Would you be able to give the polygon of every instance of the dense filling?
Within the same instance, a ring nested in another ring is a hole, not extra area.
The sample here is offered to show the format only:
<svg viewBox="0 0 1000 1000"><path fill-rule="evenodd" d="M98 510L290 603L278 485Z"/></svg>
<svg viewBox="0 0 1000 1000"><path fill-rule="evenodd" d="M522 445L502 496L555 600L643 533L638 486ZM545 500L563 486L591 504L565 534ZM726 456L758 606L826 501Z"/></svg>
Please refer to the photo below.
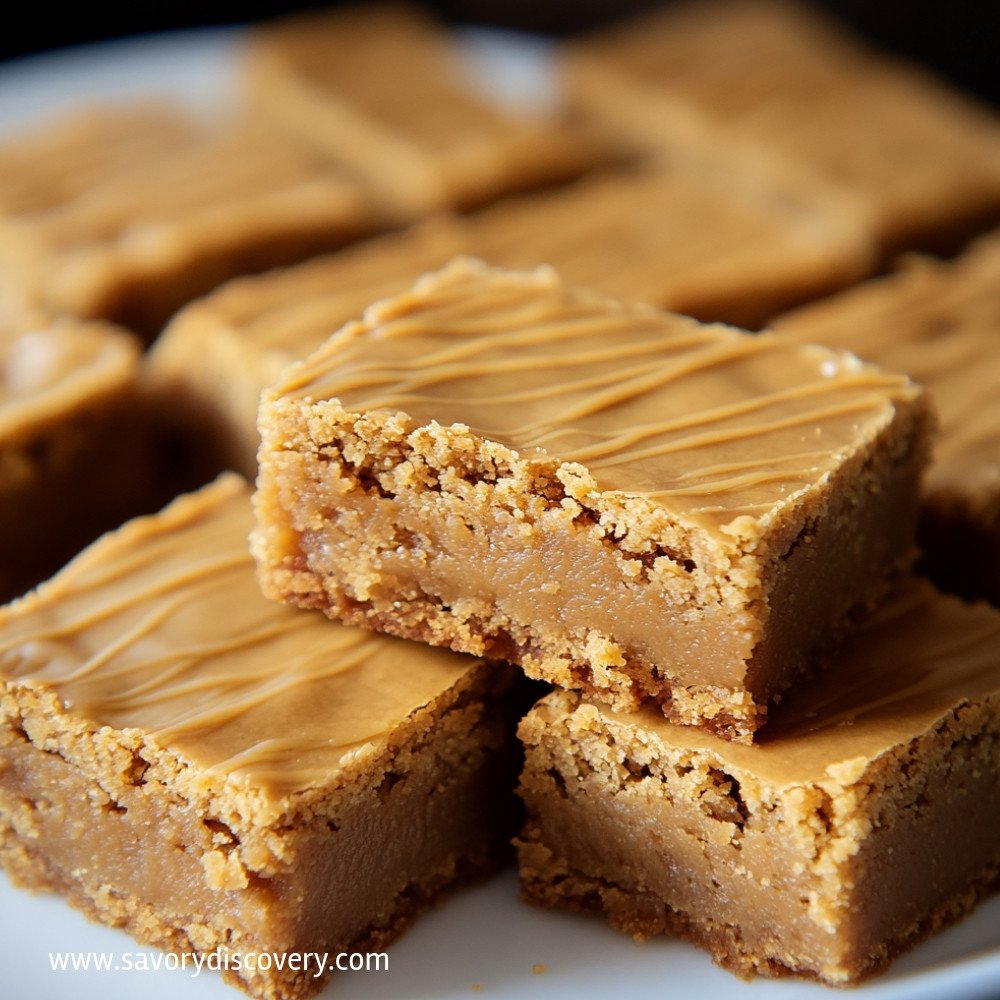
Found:
<svg viewBox="0 0 1000 1000"><path fill-rule="evenodd" d="M530 818L518 846L527 896L544 905L603 911L615 926L639 937L677 932L709 948L718 960L744 973L797 972L835 983L850 983L876 970L919 938L964 914L990 888L1000 869L994 832L1000 819L1000 796L993 778L1000 760L1000 732L988 706L955 710L923 735L861 768L857 778L777 785L696 744L664 745L651 736L562 697L544 701L521 727L528 749L521 790ZM961 839L961 853L949 848Z"/></svg>

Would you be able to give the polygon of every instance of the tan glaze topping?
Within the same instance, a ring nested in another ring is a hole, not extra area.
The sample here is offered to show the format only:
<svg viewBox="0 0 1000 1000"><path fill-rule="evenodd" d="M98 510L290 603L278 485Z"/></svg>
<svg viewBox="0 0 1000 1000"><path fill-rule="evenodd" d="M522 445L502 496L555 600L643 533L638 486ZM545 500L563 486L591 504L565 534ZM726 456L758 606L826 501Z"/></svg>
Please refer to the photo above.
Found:
<svg viewBox="0 0 1000 1000"><path fill-rule="evenodd" d="M100 725L143 731L150 743L173 750L197 766L219 772L276 796L328 782L353 755L385 740L398 723L454 685L476 661L445 651L339 626L316 614L287 608L260 595L246 544L252 520L249 487L231 474L196 494L181 498L158 516L136 520L95 544L35 594L0 611L0 677L53 687L69 710Z"/></svg>
<svg viewBox="0 0 1000 1000"><path fill-rule="evenodd" d="M868 272L869 249L852 229L764 195L737 195L727 186L698 172L661 168L598 174L557 190L505 200L466 219L469 252L493 264L513 268L531 268L542 262L555 266L564 281L628 301L642 301L711 320L740 316L743 322L758 324L775 311L775 303L794 300L813 284L833 286Z"/></svg>
<svg viewBox="0 0 1000 1000"><path fill-rule="evenodd" d="M401 232L380 236L284 270L233 280L184 311L196 316L204 314L215 324L225 324L237 330L241 340L256 350L280 352L290 362L314 352L327 337L360 314L371 303L403 293L422 273L438 268L466 248L456 221L440 216Z"/></svg>
<svg viewBox="0 0 1000 1000"><path fill-rule="evenodd" d="M697 729L669 725L657 710L628 715L607 714L611 720L648 729L667 746L712 752L730 764L775 785L833 779L846 783L856 779L870 760L924 733L952 709L990 695L1000 695L1000 612L982 605L970 605L939 593L928 584L915 578L871 619L840 654L836 664L803 687L793 690L770 715L753 748L725 741Z"/></svg>
<svg viewBox="0 0 1000 1000"><path fill-rule="evenodd" d="M989 112L925 74L882 56L806 5L772 0L722 0L667 5L649 15L597 33L579 46L585 58L635 84L635 92L661 102L662 117L669 121L676 109L717 129L716 142L742 141L751 157L744 169L752 169L757 155L803 168L816 178L861 197L877 222L890 231L933 223L946 228L950 218L941 216L942 206L950 206L950 216L995 205L1000 177L1000 129ZM688 141L675 127L672 143Z"/></svg>
<svg viewBox="0 0 1000 1000"><path fill-rule="evenodd" d="M812 347L794 349L771 335L749 336L730 328L702 325L649 308L624 306L563 288L553 273L545 268L530 274L492 270L475 261L460 260L394 302L370 310L364 323L349 325L303 365L291 371L276 392L293 398L339 398L347 410L398 409L418 423L468 424L475 433L521 450L541 449L564 462L585 464L601 489L649 497L679 517L722 535L752 534L785 503L835 469L860 441L891 420L893 399L913 398L909 380L860 364L853 356Z"/></svg>
<svg viewBox="0 0 1000 1000"><path fill-rule="evenodd" d="M49 328L25 333L19 336L0 340L0 441L36 430L48 421L61 419L81 405L128 385L135 377L139 352L136 341L124 332L99 323L85 324L68 321Z"/></svg>
<svg viewBox="0 0 1000 1000"><path fill-rule="evenodd" d="M908 373L931 392L940 417L940 434L927 484L933 493L940 490L969 496L1000 491L1000 296L997 291L1000 272L1000 237L984 239L958 261L947 263L910 257L898 274L859 287L815 306L792 313L775 325L778 330L800 342L817 342L856 352L869 360Z"/></svg>
<svg viewBox="0 0 1000 1000"><path fill-rule="evenodd" d="M435 155L453 153L453 149L521 130L521 126L478 98L464 75L445 31L413 5L380 3L325 15L294 18L268 26L258 33L258 44L287 71L298 76L322 93L343 99L367 117L416 143L423 151Z"/></svg>
<svg viewBox="0 0 1000 1000"><path fill-rule="evenodd" d="M293 216L309 207L326 218L340 211L346 224L365 217L369 208L359 186L336 169L327 159L260 123L245 120L211 134L206 133L157 161L154 169L123 170L67 203L31 217L31 229L54 248L85 248L93 243L107 243L126 255L166 251L158 242L169 232L178 240L189 237L196 245L217 226L224 231L254 217L254 209L262 215L270 202L286 198L286 214Z"/></svg>

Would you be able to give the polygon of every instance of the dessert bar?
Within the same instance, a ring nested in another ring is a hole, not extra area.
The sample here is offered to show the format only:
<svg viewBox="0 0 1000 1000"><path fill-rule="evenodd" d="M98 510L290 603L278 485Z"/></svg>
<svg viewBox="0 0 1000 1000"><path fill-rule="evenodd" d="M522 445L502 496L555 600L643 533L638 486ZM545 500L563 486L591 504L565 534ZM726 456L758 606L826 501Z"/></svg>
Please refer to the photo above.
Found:
<svg viewBox="0 0 1000 1000"><path fill-rule="evenodd" d="M56 116L19 133L5 133L0 148L0 214L6 216L47 210L83 195L94 185L103 183L108 176L118 176L124 171L147 169L159 160L198 140L201 125L169 103L143 102L118 102L113 104L87 106Z"/></svg>
<svg viewBox="0 0 1000 1000"><path fill-rule="evenodd" d="M400 3L349 4L332 11L285 17L258 26L247 49L247 86L253 108L290 132L320 147L378 191L384 208L407 220L437 209L472 206L513 190L541 186L579 174L606 154L590 135L567 125L542 101L534 108L518 110L491 99L460 58L456 38L416 5Z"/></svg>
<svg viewBox="0 0 1000 1000"><path fill-rule="evenodd" d="M773 327L798 342L817 342L857 352L868 360L908 373L929 390L940 415L940 433L926 481L919 533L926 570L943 589L1000 604L1000 320L1000 233L981 238L961 256L949 262L911 256L904 259L896 272L777 319Z"/></svg>
<svg viewBox="0 0 1000 1000"><path fill-rule="evenodd" d="M100 323L67 321L16 335L0 336L0 601L6 601L49 576L101 532L118 526L125 518L158 508L176 492L170 464L163 460L155 417L149 410L139 379L139 343L125 331Z"/></svg>
<svg viewBox="0 0 1000 1000"><path fill-rule="evenodd" d="M134 162L115 157L86 188L57 204L0 218L0 326L23 325L39 317L69 316L104 319L124 325L151 340L177 308L230 277L304 259L319 251L333 249L376 229L377 217L365 191L322 155L259 122L239 121L201 129L193 138L181 138L157 157L138 156Z"/></svg>
<svg viewBox="0 0 1000 1000"><path fill-rule="evenodd" d="M275 383L288 365L311 354L325 339L374 301L405 291L423 272L439 268L466 246L457 223L444 217L432 219L401 232L379 236L294 266L234 279L182 309L170 322L147 357L145 371L148 388L164 401L164 409L173 416L178 436L190 452L202 455L206 467L237 469L252 480L256 474L259 437L255 423L262 390Z"/></svg>
<svg viewBox="0 0 1000 1000"><path fill-rule="evenodd" d="M262 396L261 445L253 545L265 594L374 629L520 664L530 676L594 693L623 710L654 700L669 718L747 740L763 721L769 702L806 670L857 610L881 597L891 575L912 561L919 476L926 461L930 420L922 392L906 378L863 365L852 355L698 322L644 305L626 305L565 287L550 268L516 273L462 258L346 326Z"/></svg>
<svg viewBox="0 0 1000 1000"><path fill-rule="evenodd" d="M15 883L61 893L93 919L125 929L141 941L180 953L219 954L224 976L256 998L288 1000L317 992L324 981L302 963L303 954L379 950L450 885L491 871L509 844L513 781L513 669L333 624L321 616L283 607L260 596L245 541L252 522L249 487L233 474L101 539L36 592L0 611L0 857ZM247 957L264 951L275 957L268 967Z"/></svg>
<svg viewBox="0 0 1000 1000"><path fill-rule="evenodd" d="M855 635L829 672L782 700L755 747L727 743L699 730L671 725L656 713L618 714L561 691L542 700L521 724L527 759L520 788L530 817L518 844L524 896L539 905L602 912L614 926L641 939L666 932L688 938L740 974L799 974L843 986L877 971L917 940L966 914L996 882L1000 866L1000 612L939 594L927 582L911 581Z"/></svg>
<svg viewBox="0 0 1000 1000"><path fill-rule="evenodd" d="M689 0L598 30L564 46L563 75L572 106L635 146L664 153L671 159L700 163L703 169L727 170L733 188L762 186L833 205L829 198L850 203L867 218L872 236L886 252L903 247L952 248L972 232L991 223L1000 211L1000 117L922 70L874 50L811 5L783 0Z"/></svg>
<svg viewBox="0 0 1000 1000"><path fill-rule="evenodd" d="M737 192L721 178L676 164L598 172L555 190L507 198L467 218L468 253L505 268L531 268L544 263L555 267L565 281L625 300L647 302L706 320L757 328L779 310L838 289L873 272L877 255L866 228L852 215L758 192Z"/></svg>

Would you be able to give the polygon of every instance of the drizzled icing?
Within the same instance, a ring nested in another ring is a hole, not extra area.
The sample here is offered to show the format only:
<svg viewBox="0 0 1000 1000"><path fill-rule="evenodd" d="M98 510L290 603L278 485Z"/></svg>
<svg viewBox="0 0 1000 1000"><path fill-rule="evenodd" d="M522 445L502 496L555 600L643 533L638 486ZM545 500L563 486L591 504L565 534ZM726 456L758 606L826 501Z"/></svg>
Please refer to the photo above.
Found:
<svg viewBox="0 0 1000 1000"><path fill-rule="evenodd" d="M242 779L275 795L329 781L346 757L371 744L380 745L403 719L456 684L476 661L457 654L344 627L318 615L268 601L259 593L246 543L252 520L248 486L235 476L227 476L196 494L181 498L158 516L136 520L94 544L38 592L0 611L0 678L51 687L68 710L101 726L141 730L151 744L172 749L196 765Z"/></svg>
<svg viewBox="0 0 1000 1000"><path fill-rule="evenodd" d="M953 709L987 697L1000 698L1000 612L983 605L971 605L937 592L930 584L914 578L871 618L839 654L835 664L808 684L795 689L775 708L753 747L730 743L696 729L669 725L657 711L618 717L653 731L669 746L712 751L733 765L764 780L780 784L823 780L833 774L853 774L873 759L924 734Z"/></svg>
<svg viewBox="0 0 1000 1000"><path fill-rule="evenodd" d="M421 423L467 424L477 433L522 451L541 449L562 461L584 463L602 489L645 495L679 515L718 529L744 514L759 518L830 473L892 420L895 403L911 402L918 392L906 378L860 364L854 356L815 347L793 347L771 335L751 336L724 326L706 326L643 306L624 306L565 289L545 268L529 274L491 270L475 261L460 260L419 283L412 293L370 309L364 322L347 326L273 391L276 395L311 400L338 398L348 410L399 410Z"/></svg>

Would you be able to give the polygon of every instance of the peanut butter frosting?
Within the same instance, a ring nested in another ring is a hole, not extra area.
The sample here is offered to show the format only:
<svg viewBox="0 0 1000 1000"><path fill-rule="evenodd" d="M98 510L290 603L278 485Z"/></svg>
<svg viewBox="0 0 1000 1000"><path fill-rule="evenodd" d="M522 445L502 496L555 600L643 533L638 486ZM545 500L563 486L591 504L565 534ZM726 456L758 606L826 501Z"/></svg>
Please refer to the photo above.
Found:
<svg viewBox="0 0 1000 1000"><path fill-rule="evenodd" d="M444 31L416 6L403 3L382 3L371 7L296 18L266 26L255 41L289 70L329 95L342 97L380 126L389 126L430 152L446 153L455 143L466 144L512 127L498 110L492 110L487 102L478 99L461 75L461 66ZM400 86L404 77L411 86Z"/></svg>
<svg viewBox="0 0 1000 1000"><path fill-rule="evenodd" d="M246 216L253 202L260 217L264 217L269 205L284 198L289 212L306 198L308 206L326 216L337 210L347 219L369 219L370 206L360 186L342 173L324 156L260 123L245 120L211 133L205 132L158 160L154 169L138 170L125 168L119 173L105 175L80 197L32 218L30 229L54 247L75 246L81 243L121 241L123 249L135 252L153 246L159 229L173 231L178 241L189 231L195 237L212 225L232 225L239 216Z"/></svg>
<svg viewBox="0 0 1000 1000"><path fill-rule="evenodd" d="M231 473L197 493L180 498L156 516L137 519L88 548L52 581L0 612L0 676L6 683L41 687L54 692L67 712L100 726L139 733L148 744L174 752L192 764L276 797L327 783L353 759L381 745L406 717L451 689L478 661L446 651L356 630L265 599L257 587L246 541L252 524L249 487Z"/></svg>
<svg viewBox="0 0 1000 1000"><path fill-rule="evenodd" d="M793 348L775 335L752 336L728 327L708 326L649 307L624 305L564 287L549 268L527 273L501 271L462 258L439 273L423 278L410 293L369 309L363 322L349 324L307 361L290 369L270 397L304 401L336 399L349 411L402 411L413 424L467 424L473 432L522 452L542 451L562 462L586 466L598 489L648 497L681 520L697 524L718 536L754 534L784 506L828 476L892 420L896 404L913 402L919 391L908 379L860 363L854 355L811 346Z"/></svg>
<svg viewBox="0 0 1000 1000"><path fill-rule="evenodd" d="M1000 266L1000 234L979 240L966 254L950 263L917 257L906 258L899 272L788 315L775 322L775 329L799 342L815 342L860 353L867 359L910 374L930 391L940 416L940 435L926 485L931 493L965 497L975 505L996 508L1000 502L1000 332L1000 296L996 293Z"/></svg>
<svg viewBox="0 0 1000 1000"><path fill-rule="evenodd" d="M151 367L191 365L190 354L176 354L171 345L174 339L183 339L190 328L198 336L217 336L221 330L230 330L238 337L245 356L259 359L260 364L272 368L271 361L283 367L315 350L329 336L372 303L404 291L424 272L441 266L467 246L456 221L444 216L432 218L403 231L379 236L289 268L231 280L212 293L184 308L165 331L151 353ZM277 381L280 368L269 381Z"/></svg>
<svg viewBox="0 0 1000 1000"><path fill-rule="evenodd" d="M63 321L50 327L0 339L0 440L9 439L32 431L49 421L62 418L84 404L127 386L135 379L140 349L134 338L122 331L104 324Z"/></svg>
<svg viewBox="0 0 1000 1000"><path fill-rule="evenodd" d="M836 665L807 684L793 689L775 709L752 747L726 741L697 728L672 725L655 709L626 715L584 704L583 715L601 712L614 724L628 726L640 741L715 755L747 774L776 787L833 780L845 785L857 779L871 761L929 731L950 712L985 699L1000 700L1000 612L985 605L972 605L938 592L929 584L914 577L862 627L838 656Z"/></svg>
<svg viewBox="0 0 1000 1000"><path fill-rule="evenodd" d="M567 82L583 112L597 112L607 125L676 157L695 154L732 170L735 184L749 172L767 183L807 190L809 177L820 186L850 197L869 218L875 236L887 249L912 244L953 228L959 219L990 218L1000 199L1000 127L990 110L918 69L870 48L812 5L784 0L693 0L656 8L630 22L612 25L566 47Z"/></svg>
<svg viewBox="0 0 1000 1000"><path fill-rule="evenodd" d="M377 228L374 210L366 191L325 156L257 121L232 121L214 132L202 131L154 161L131 165L114 162L85 190L60 203L0 221L0 324L25 323L27 317L64 315L134 321L115 312L117 299L137 284L136 308L153 312L137 324L151 324L153 334L179 306L236 273L257 270L331 248Z"/></svg>

